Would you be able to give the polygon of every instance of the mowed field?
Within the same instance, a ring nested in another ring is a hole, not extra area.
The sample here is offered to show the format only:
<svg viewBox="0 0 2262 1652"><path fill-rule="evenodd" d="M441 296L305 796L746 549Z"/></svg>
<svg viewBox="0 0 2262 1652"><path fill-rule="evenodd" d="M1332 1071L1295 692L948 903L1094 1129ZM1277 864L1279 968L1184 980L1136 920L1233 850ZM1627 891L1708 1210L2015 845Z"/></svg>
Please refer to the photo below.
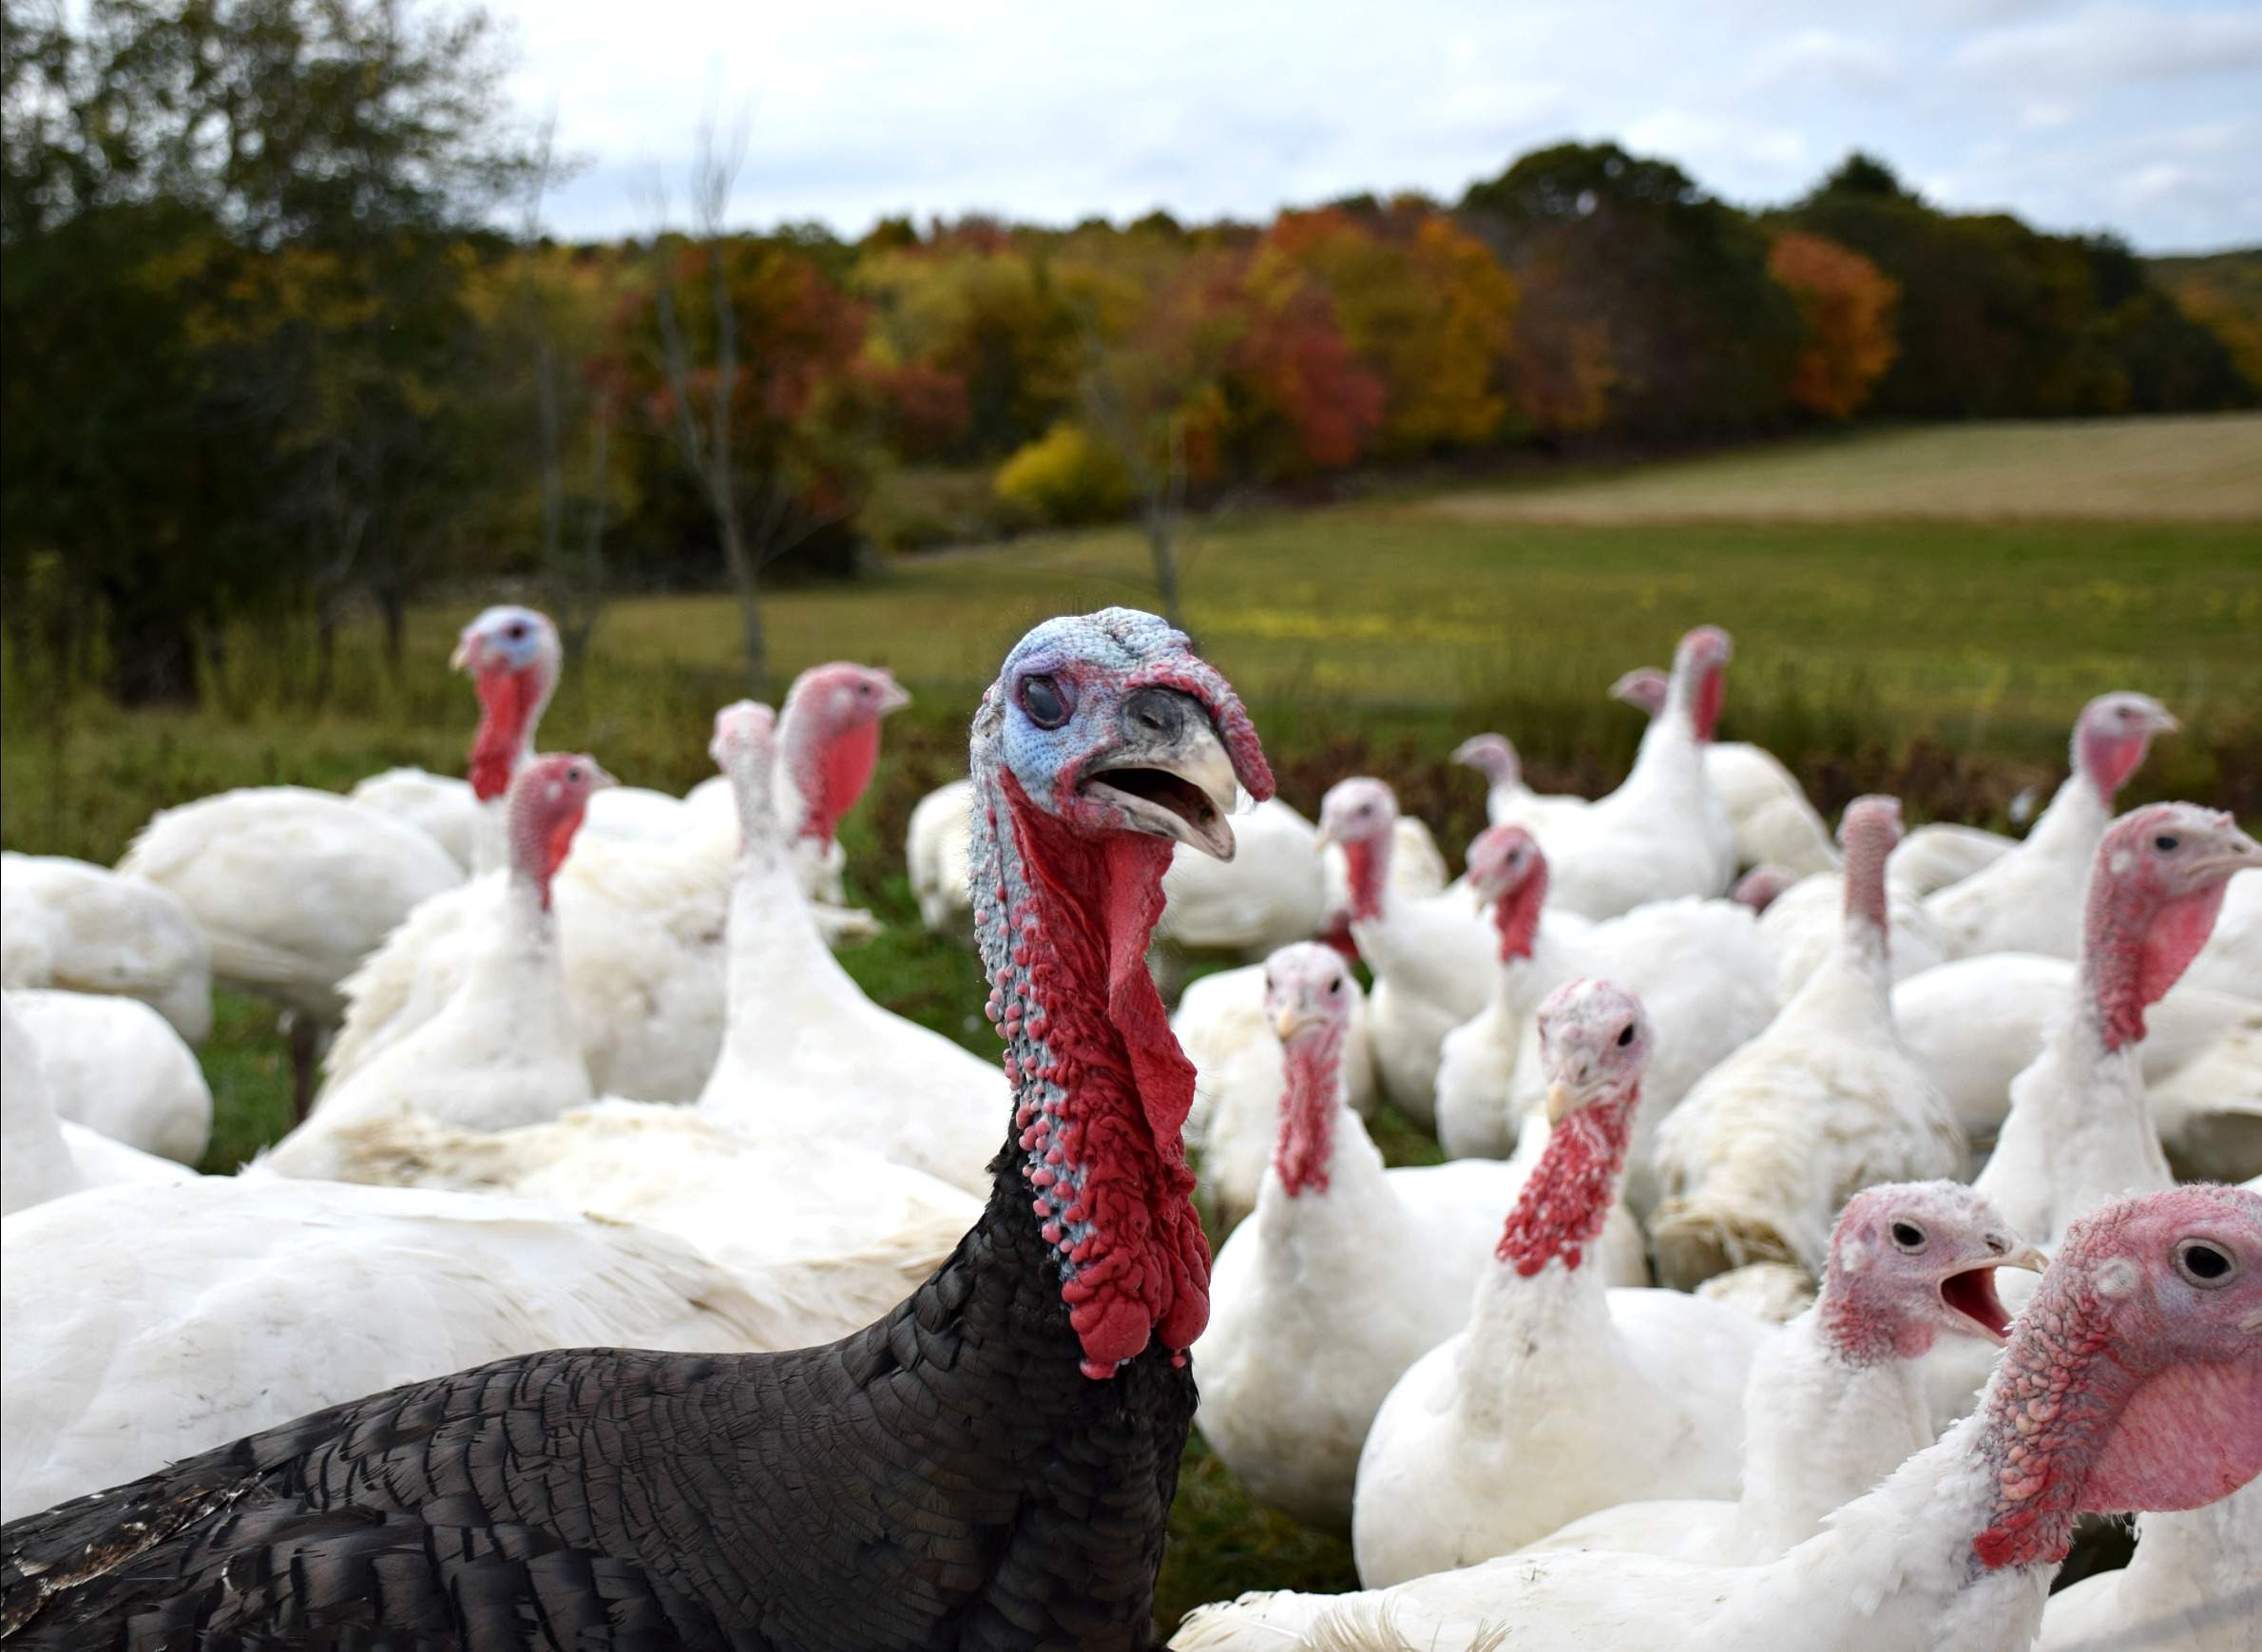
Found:
<svg viewBox="0 0 2262 1652"><path fill-rule="evenodd" d="M2128 800L2181 796L2262 816L2262 416L1930 429L1855 434L1630 471L1380 495L1318 510L1249 512L1193 524L1184 561L1188 619L1203 649L1248 699L1290 801L1310 814L1327 783L1354 772L1384 775L1453 853L1482 823L1480 784L1446 756L1466 734L1497 727L1518 741L1536 784L1599 793L1621 776L1641 729L1603 690L1627 667L1666 662L1681 630L1709 620L1735 635L1723 736L1763 741L1795 768L1826 812L1864 790L1901 794L1909 816L2004 824L2020 793L2056 782L2071 718L2088 696L2114 687L2154 692L2185 720L2131 786ZM339 788L395 762L459 770L474 705L444 663L457 626L479 605L522 592L469 587L416 612L397 678L381 662L374 624L346 632L325 698L304 644L247 626L229 643L225 679L198 713L129 716L56 684L11 653L1 709L0 839L8 848L112 861L154 809L230 786L284 782ZM983 1050L979 977L965 951L921 933L902 873L902 829L919 796L963 769L966 720L1005 648L1049 613L1150 601L1144 543L1130 529L1101 529L903 560L855 587L779 592L767 608L778 675L844 656L893 667L918 702L889 723L874 791L847 829L853 890L891 929L843 959L874 998ZM613 603L543 725L546 750L588 749L624 780L680 791L703 777L713 710L746 692L728 600L672 596ZM1198 1442L1190 1452L1158 1616L1251 1586L1349 1587L1348 1546L1252 1508ZM209 1170L229 1170L287 1125L287 1072L270 1011L231 993L203 1055L220 1113ZM1420 1156L1425 1143L1394 1129L1391 1155Z"/></svg>

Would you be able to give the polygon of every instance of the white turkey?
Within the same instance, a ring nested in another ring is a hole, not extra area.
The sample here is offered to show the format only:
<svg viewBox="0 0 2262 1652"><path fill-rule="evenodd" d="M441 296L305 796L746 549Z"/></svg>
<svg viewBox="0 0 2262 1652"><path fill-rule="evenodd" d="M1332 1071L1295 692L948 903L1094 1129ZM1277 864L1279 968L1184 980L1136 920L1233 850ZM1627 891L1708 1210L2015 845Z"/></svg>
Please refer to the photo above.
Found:
<svg viewBox="0 0 2262 1652"><path fill-rule="evenodd" d="M499 1131L466 1130L414 1111L380 1115L336 1130L324 1143L336 1181L518 1197L671 1235L738 1276L761 1277L765 1296L792 1313L799 1340L818 1343L855 1329L900 1301L949 1255L981 1209L970 1194L888 1160L863 1142L813 1136L785 1143L756 1141L689 1105L604 1100L546 1123Z"/></svg>
<svg viewBox="0 0 2262 1652"><path fill-rule="evenodd" d="M121 1182L146 1185L193 1179L193 1174L170 1161L147 1154L57 1117L42 1054L34 1036L16 1013L15 994L0 995L0 1218L95 1187Z"/></svg>
<svg viewBox="0 0 2262 1652"><path fill-rule="evenodd" d="M595 1092L655 1101L686 1101L699 1094L715 1066L726 1018L724 931L738 836L734 820L664 842L580 839L555 879L566 971L581 1049ZM327 1084L339 1085L374 1055L437 1013L461 971L469 936L477 933L500 899L501 881L490 874L443 901L426 904L356 972L347 989L353 1007L327 1063ZM790 701L779 728L780 758L835 776L856 770L868 727L901 697L885 672L871 672L848 684L839 666L803 675L824 691ZM796 835L795 864L803 880L822 874L834 819L812 818L806 808L786 824ZM486 639L467 637L484 697L491 693ZM834 794L814 783L799 794L812 809L829 810ZM834 740L848 740L857 749L830 766L820 750ZM479 750L505 745L484 724ZM846 713L834 703L846 690Z"/></svg>
<svg viewBox="0 0 2262 1652"><path fill-rule="evenodd" d="M1353 1597L1256 1593L1191 1614L1170 1643L1179 1652L1275 1652L1293 1645L1350 1652L1475 1652L1482 1647L1579 1648L1581 1652L1746 1652L1754 1647L1796 1647L1802 1652L2025 1652L2042 1625L2048 1590L2080 1514L2201 1508L2233 1493L2262 1470L2262 1360L2253 1327L2262 1315L2262 1197L2237 1188L2187 1187L2121 1202L2082 1222L2045 1276L2034 1308L2019 1317L1980 1408L1865 1496L1835 1511L1819 1534L1763 1566L1717 1566L1663 1557L1591 1551L1519 1554Z"/></svg>
<svg viewBox="0 0 2262 1652"><path fill-rule="evenodd" d="M738 796L742 843L729 904L729 997L735 1008L716 1065L698 1100L701 1112L764 1141L837 1137L973 1193L986 1186L1006 1085L997 1068L936 1033L874 1004L833 957L799 890L788 849L774 828L772 720L767 708L743 701L718 714L713 752Z"/></svg>
<svg viewBox="0 0 2262 1652"><path fill-rule="evenodd" d="M957 779L925 795L914 807L907 826L906 857L908 880L925 927L934 933L971 943L970 853L970 808L973 789L970 779Z"/></svg>
<svg viewBox="0 0 2262 1652"><path fill-rule="evenodd" d="M1339 953L1313 942L1280 950L1263 967L1271 1035L1284 1052L1271 1151L1253 1218L1236 1228L1218 1252L1211 1285L1211 1320L1196 1351L1202 1389L1198 1426L1252 1495L1312 1525L1347 1527L1361 1445L1382 1398L1413 1360L1462 1327L1502 1218L1528 1166L1473 1162L1389 1170L1345 1100L1340 1067L1358 989ZM1639 1232L1621 1210L1612 1210L1597 1259L1617 1278L1642 1278Z"/></svg>
<svg viewBox="0 0 2262 1652"><path fill-rule="evenodd" d="M2179 1180L2249 1180L2262 1173L2262 1002L2256 1002L2234 1025L2150 1090L2155 1119L2164 1150Z"/></svg>
<svg viewBox="0 0 2262 1652"><path fill-rule="evenodd" d="M2194 1510L2140 1514L2136 1521L2137 1551L2125 1567L2092 1574L2052 1594L2045 1607L2036 1652L2116 1652L2124 1647L2148 1652L2253 1652L2262 1636L2262 1583L2255 1561L2262 1552L2262 1483L2252 1482L2230 1496Z"/></svg>
<svg viewBox="0 0 2262 1652"><path fill-rule="evenodd" d="M1253 1209L1275 1146L1285 1070L1284 1052L1267 999L1267 966L1258 963L1202 976L1187 986L1172 1014L1172 1030L1196 1070L1196 1102L1185 1127L1190 1147L1198 1147L1200 1184L1216 1232L1227 1232ZM1371 1114L1376 1097L1376 1081L1368 1026L1366 998L1353 980L1347 989L1352 999L1338 1063L1348 1105L1363 1118Z"/></svg>
<svg viewBox="0 0 2262 1652"><path fill-rule="evenodd" d="M1538 833L1553 870L1550 900L1571 911L1597 919L1614 916L1650 900L1725 894L1736 866L1733 823L1705 778L1702 734L1717 716L1732 647L1727 633L1707 624L1686 633L1677 650L1666 704L1646 729L1633 767L1622 784L1581 816Z"/></svg>
<svg viewBox="0 0 2262 1652"><path fill-rule="evenodd" d="M2157 701L2137 693L2110 693L2090 701L2077 720L2071 743L2072 772L2019 848L1927 899L1927 910L1939 925L1953 958L2011 950L2072 958L2080 944L2083 892L2099 842L2113 816L2115 796L2146 757L2154 736L2180 726Z"/></svg>
<svg viewBox="0 0 2262 1652"><path fill-rule="evenodd" d="M586 756L552 755L523 765L510 786L508 819L510 862L481 931L466 938L468 954L442 1009L327 1089L308 1119L263 1161L278 1174L316 1178L336 1176L335 1135L341 1127L412 1110L444 1123L490 1131L548 1120L592 1098L565 978L552 881L570 850L591 797L611 779Z"/></svg>
<svg viewBox="0 0 2262 1652"><path fill-rule="evenodd" d="M60 1116L126 1146L192 1167L202 1159L211 1139L213 1098L195 1056L172 1027L145 1003L134 999L49 990L10 990L6 999L39 1046L48 1088Z"/></svg>
<svg viewBox="0 0 2262 1652"><path fill-rule="evenodd" d="M1647 1496L1733 1496L1740 1459L1744 1374L1767 1329L1735 1310L1666 1290L1607 1288L1595 1253L1617 1195L1652 1038L1638 1001L1607 983L1578 981L1557 989L1539 1013L1551 1083L1548 1139L1473 1295L1467 1328L1417 1360L1384 1399L1359 1459L1352 1522L1353 1553L1362 1582L1376 1587L1505 1553L1595 1509Z"/></svg>
<svg viewBox="0 0 2262 1652"><path fill-rule="evenodd" d="M1157 935L1179 948L1229 951L1260 958L1280 947L1318 933L1324 918L1325 882L1315 827L1276 797L1236 812L1233 822L1237 851L1231 861L1220 861L1190 850L1175 855L1164 883L1166 904Z"/></svg>
<svg viewBox="0 0 2262 1652"><path fill-rule="evenodd" d="M2006 951L1956 960L1901 980L1893 989L1894 1017L1905 1044L1940 1086L1975 1150L1991 1144L2007 1110L2012 1081L2032 1062L2074 994L2080 970L2076 960ZM2148 1030L2138 1052L2147 1087L2158 1101L2162 1087L2197 1063L2193 1087L2195 1101L2214 1087L2202 1073L2206 1064L2234 1060L2234 1047L2262 1019L2262 1000L2195 986L2189 971L2147 1014ZM2217 1170L2204 1180L2244 1180Z"/></svg>
<svg viewBox="0 0 2262 1652"><path fill-rule="evenodd" d="M1978 874L2018 847L2021 839L1987 830L1956 823L1934 821L1910 830L1895 855L1892 871L1896 882L1912 897L1921 899Z"/></svg>
<svg viewBox="0 0 2262 1652"><path fill-rule="evenodd" d="M2041 1052L2011 1085L2009 1111L1977 1185L2022 1231L2054 1246L2072 1220L2123 1192L2163 1189L2172 1183L2146 1093L2141 1059L2149 1008L2169 990L2206 941L2232 875L2262 864L2262 848L2225 814L2172 803L2142 807L2113 823L2096 852L2096 869L2090 876L2077 985L2044 1038Z"/></svg>
<svg viewBox="0 0 2262 1652"><path fill-rule="evenodd" d="M1349 933L1373 975L1370 1028L1381 1089L1392 1103L1424 1126L1433 1123L1436 1070L1446 1034L1483 1009L1497 973L1492 930L1467 902L1445 893L1425 897L1407 896L1393 884L1391 871L1397 841L1398 808L1389 785L1363 776L1337 782L1323 797L1320 833L1342 853L1347 872Z"/></svg>
<svg viewBox="0 0 2262 1652"><path fill-rule="evenodd" d="M1548 1086L1532 1010L1552 988L1580 973L1605 978L1640 997L1656 1040L1627 1160L1626 1202L1643 1215L1657 1202L1651 1154L1658 1127L1699 1077L1766 1027L1778 1008L1773 960L1748 909L1733 901L1686 898L1654 902L1592 926L1544 905L1548 873L1544 855L1520 828L1490 828L1471 848L1470 884L1492 898L1502 940L1501 989L1486 1011L1447 1037L1450 1072L1441 1064L1439 1130L1444 1142L1450 1124L1462 1150L1501 1151L1541 1109Z"/></svg>
<svg viewBox="0 0 2262 1652"><path fill-rule="evenodd" d="M0 1224L0 1370L9 1402L0 1414L0 1513L10 1519L151 1472L167 1462L368 1393L508 1354L560 1346L606 1345L723 1351L796 1346L800 1314L667 1236L518 1199L259 1178L202 1178L174 1187L110 1187L41 1206Z"/></svg>
<svg viewBox="0 0 2262 1652"><path fill-rule="evenodd" d="M150 1005L192 1046L202 1043L211 1027L212 950L195 915L177 894L144 879L66 857L0 853L0 987L52 988L74 992L131 997Z"/></svg>
<svg viewBox="0 0 2262 1652"><path fill-rule="evenodd" d="M1483 733L1465 740L1451 754L1453 760L1478 772L1486 781L1486 816L1490 826L1521 825L1535 832L1578 817L1592 806L1590 799L1572 794L1538 794L1524 781L1520 755L1505 736L1496 733Z"/></svg>
<svg viewBox="0 0 2262 1652"><path fill-rule="evenodd" d="M1758 932L1774 955L1777 990L1785 999L1793 996L1833 952L1841 927L1846 893L1843 871L1812 874L1776 893L1758 915ZM1947 941L1922 899L1904 887L1896 873L1901 852L1898 848L1887 866L1886 895L1893 978L1897 983L1938 968L1950 957Z"/></svg>
<svg viewBox="0 0 2262 1652"><path fill-rule="evenodd" d="M296 1099L302 1114L311 1097L316 1055L345 1011L344 979L419 905L463 883L462 869L435 840L418 829L329 793L290 787L233 790L158 813L134 840L118 870L167 888L186 905L209 941L214 981L270 998L289 1014Z"/></svg>
<svg viewBox="0 0 2262 1652"><path fill-rule="evenodd" d="M1962 1339L1989 1350L2001 1348L2010 1323L1994 1286L1997 1267L2042 1269L2044 1258L2021 1240L1981 1196L1954 1181L1880 1185L1856 1194L1839 1217L1818 1298L1764 1346L1754 1360L1744 1396L1745 1448L1739 1493L1734 1500L1664 1500L1620 1505L1577 1520L1526 1547L1650 1553L1723 1565L1764 1564L1816 1534L1831 1511L1862 1496L1912 1455L1932 1444L1938 1431L1916 1363L1939 1339Z"/></svg>
<svg viewBox="0 0 2262 1652"><path fill-rule="evenodd" d="M481 839L484 828L480 802L469 782L452 777L433 775L420 768L397 767L362 779L349 791L349 800L419 828L440 844L468 874L481 869Z"/></svg>
<svg viewBox="0 0 2262 1652"><path fill-rule="evenodd" d="M1715 740L1714 736L1713 718L1698 728L1706 781L1727 813L1735 834L1737 863L1744 866L1776 865L1801 876L1834 871L1840 862L1828 827L1793 775L1773 754L1752 742ZM1652 666L1625 673L1611 686L1610 695L1656 718L1665 707L1669 695L1669 678Z"/></svg>
<svg viewBox="0 0 2262 1652"><path fill-rule="evenodd" d="M1964 1143L1946 1101L1902 1044L1892 1018L1885 863L1900 834L1897 800L1871 796L1850 803L1840 826L1846 859L1844 913L1838 947L1761 1034L1700 1078L1658 1129L1656 1161L1663 1198L1649 1222L1661 1279L1685 1290L1716 1273L1755 1260L1792 1261L1815 1274L1824 1264L1833 1215L1855 1191L1872 1183L1952 1177L1962 1169Z"/></svg>

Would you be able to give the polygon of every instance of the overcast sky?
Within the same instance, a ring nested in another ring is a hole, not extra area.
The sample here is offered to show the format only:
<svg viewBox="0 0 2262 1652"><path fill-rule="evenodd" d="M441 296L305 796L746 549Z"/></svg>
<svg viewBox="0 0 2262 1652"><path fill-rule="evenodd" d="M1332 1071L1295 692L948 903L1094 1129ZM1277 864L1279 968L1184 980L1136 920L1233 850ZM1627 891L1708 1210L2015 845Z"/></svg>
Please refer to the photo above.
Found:
<svg viewBox="0 0 2262 1652"><path fill-rule="evenodd" d="M1771 0L1141 0L1095 6L1073 0L495 0L516 22L517 92L533 114L555 107L560 145L588 163L547 204L554 233L595 237L650 228L649 179L664 175L680 206L693 131L704 108L750 115L750 144L732 214L742 224L816 218L852 236L884 215L988 213L1060 224L1099 213L1121 221L1160 205L1182 218L1256 217L1359 190L1419 189L1447 200L1529 147L1568 138L1607 139L1677 161L1709 189L1748 204L1790 199L1855 145L1876 151L1937 202L1961 209L2008 209L2054 230L2115 229L2149 252L2262 243L2262 0L1902 0L1863 6Z"/></svg>

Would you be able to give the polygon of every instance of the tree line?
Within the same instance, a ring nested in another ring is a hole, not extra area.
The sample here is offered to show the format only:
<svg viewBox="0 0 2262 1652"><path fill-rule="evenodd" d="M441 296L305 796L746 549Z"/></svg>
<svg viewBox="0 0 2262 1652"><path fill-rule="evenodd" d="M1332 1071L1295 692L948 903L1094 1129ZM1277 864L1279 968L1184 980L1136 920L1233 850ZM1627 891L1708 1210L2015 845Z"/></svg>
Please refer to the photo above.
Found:
<svg viewBox="0 0 2262 1652"><path fill-rule="evenodd" d="M2230 408L2257 399L2251 327L2213 276L2169 292L2121 242L1941 210L1857 154L1788 206L1754 213L1716 199L1670 162L1593 144L1528 153L1455 202L1361 196L1253 223L886 221L853 241L813 224L741 234L724 221L745 133L702 132L682 223L631 240L566 246L541 234L541 202L561 166L501 93L507 56L484 13L388 0L4 0L0 203L0 566L11 648L40 650L129 703L194 699L242 618L303 624L325 642L348 612L374 609L396 653L407 605L436 579L508 573L558 608L578 646L609 589L727 583L740 598L751 675L765 675L759 596L770 578L853 574L878 548L1128 516L1147 534L1162 605L1177 606L1177 544L1188 511L1358 467L1486 453L1723 441L1856 419L2054 416Z"/></svg>

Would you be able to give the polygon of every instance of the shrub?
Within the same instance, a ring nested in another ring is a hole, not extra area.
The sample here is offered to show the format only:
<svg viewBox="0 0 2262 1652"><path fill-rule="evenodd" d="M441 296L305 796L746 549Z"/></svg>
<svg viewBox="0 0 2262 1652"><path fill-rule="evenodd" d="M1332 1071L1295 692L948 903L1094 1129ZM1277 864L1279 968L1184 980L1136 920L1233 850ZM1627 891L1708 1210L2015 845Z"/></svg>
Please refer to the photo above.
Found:
<svg viewBox="0 0 2262 1652"><path fill-rule="evenodd" d="M1013 453L998 471L993 490L1004 504L1028 511L1046 523L1063 526L1103 520L1122 514L1130 500L1130 480L1120 455L1078 423L1064 420Z"/></svg>

